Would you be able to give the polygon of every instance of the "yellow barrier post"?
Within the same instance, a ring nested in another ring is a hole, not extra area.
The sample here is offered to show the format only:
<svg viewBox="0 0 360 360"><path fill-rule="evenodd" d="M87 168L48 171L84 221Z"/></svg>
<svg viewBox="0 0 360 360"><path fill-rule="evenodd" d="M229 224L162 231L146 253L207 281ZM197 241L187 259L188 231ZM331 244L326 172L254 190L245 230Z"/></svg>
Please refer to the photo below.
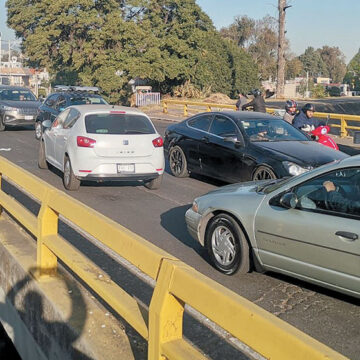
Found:
<svg viewBox="0 0 360 360"><path fill-rule="evenodd" d="M52 191L50 190L46 195L44 200L41 206L38 217L38 225L37 248L37 267L40 273L38 275L42 276L45 275L53 276L56 275L57 269L57 257L48 248L43 242L45 237L51 235L57 235L58 231L58 221L59 215L52 209L48 205L48 200Z"/></svg>
<svg viewBox="0 0 360 360"><path fill-rule="evenodd" d="M163 100L163 113L167 114L168 113L168 109L167 102Z"/></svg>
<svg viewBox="0 0 360 360"><path fill-rule="evenodd" d="M208 105L207 108L207 112L211 112L211 108L212 109L210 105Z"/></svg>
<svg viewBox="0 0 360 360"><path fill-rule="evenodd" d="M156 285L149 308L149 323L148 360L162 360L163 358L162 345L167 342L182 339L182 327L184 307L184 303L169 293L170 286L174 269L174 261L163 260L160 270Z"/></svg>
<svg viewBox="0 0 360 360"><path fill-rule="evenodd" d="M347 126L347 121L345 120L345 116L343 116L345 115L341 116L341 130L340 135L342 138L347 136L348 135Z"/></svg>
<svg viewBox="0 0 360 360"><path fill-rule="evenodd" d="M184 115L185 116L187 117L188 115L188 104L184 104L184 113L183 111Z"/></svg>
<svg viewBox="0 0 360 360"><path fill-rule="evenodd" d="M2 188L2 173L0 173L0 192ZM3 208L0 203L0 216L3 210Z"/></svg>

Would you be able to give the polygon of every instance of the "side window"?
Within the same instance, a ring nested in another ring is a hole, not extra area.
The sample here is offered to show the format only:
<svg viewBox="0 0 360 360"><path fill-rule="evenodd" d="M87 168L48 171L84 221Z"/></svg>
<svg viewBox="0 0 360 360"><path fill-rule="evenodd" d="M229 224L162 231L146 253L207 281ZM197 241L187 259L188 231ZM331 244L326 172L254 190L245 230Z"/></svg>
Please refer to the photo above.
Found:
<svg viewBox="0 0 360 360"><path fill-rule="evenodd" d="M65 120L67 117L69 113L70 109L67 109L59 114L54 121L51 128L62 128Z"/></svg>
<svg viewBox="0 0 360 360"><path fill-rule="evenodd" d="M225 117L218 115L216 115L211 125L210 129L210 133L214 134L215 135L223 137L232 136L237 136L238 132L237 132L235 124L229 119Z"/></svg>
<svg viewBox="0 0 360 360"><path fill-rule="evenodd" d="M45 102L45 106L46 105L50 107L54 107L55 105L56 100L58 96L59 95L51 95L50 98L49 96Z"/></svg>
<svg viewBox="0 0 360 360"><path fill-rule="evenodd" d="M206 133L209 129L210 125L213 115L207 114L199 116L198 116L188 121L188 125L199 130L206 131Z"/></svg>
<svg viewBox="0 0 360 360"><path fill-rule="evenodd" d="M313 179L296 187L294 191L298 199L297 208L301 209L312 210L319 212L326 212L341 216L353 216L360 217L360 168L348 168L334 171Z"/></svg>
<svg viewBox="0 0 360 360"><path fill-rule="evenodd" d="M60 95L58 99L56 104L55 109L59 111L63 111L66 107L66 100L64 96Z"/></svg>
<svg viewBox="0 0 360 360"><path fill-rule="evenodd" d="M68 129L72 127L76 122L79 117L80 117L80 113L76 110L71 108L69 114L64 122L63 127L64 129Z"/></svg>

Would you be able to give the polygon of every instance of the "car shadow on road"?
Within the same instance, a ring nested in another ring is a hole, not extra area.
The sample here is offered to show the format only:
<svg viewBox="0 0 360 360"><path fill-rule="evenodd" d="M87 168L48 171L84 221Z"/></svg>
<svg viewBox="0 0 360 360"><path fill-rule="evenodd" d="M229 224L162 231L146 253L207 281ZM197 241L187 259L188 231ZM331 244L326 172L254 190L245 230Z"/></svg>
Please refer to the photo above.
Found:
<svg viewBox="0 0 360 360"><path fill-rule="evenodd" d="M165 212L160 215L161 221L160 223L163 228L180 241L187 246L195 250L200 256L204 257L207 253L201 245L195 240L191 237L187 230L185 219L185 212L192 206L190 204L185 205L173 208Z"/></svg>

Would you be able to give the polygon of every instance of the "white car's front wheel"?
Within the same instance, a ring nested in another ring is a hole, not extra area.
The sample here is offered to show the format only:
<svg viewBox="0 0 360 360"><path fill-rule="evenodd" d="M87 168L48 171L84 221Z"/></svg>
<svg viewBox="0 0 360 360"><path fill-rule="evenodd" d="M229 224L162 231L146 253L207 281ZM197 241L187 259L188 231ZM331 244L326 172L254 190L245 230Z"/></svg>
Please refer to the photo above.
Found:
<svg viewBox="0 0 360 360"><path fill-rule="evenodd" d="M63 182L64 186L67 190L74 191L79 189L80 185L80 180L76 178L73 172L71 164L69 157L65 157L64 165Z"/></svg>

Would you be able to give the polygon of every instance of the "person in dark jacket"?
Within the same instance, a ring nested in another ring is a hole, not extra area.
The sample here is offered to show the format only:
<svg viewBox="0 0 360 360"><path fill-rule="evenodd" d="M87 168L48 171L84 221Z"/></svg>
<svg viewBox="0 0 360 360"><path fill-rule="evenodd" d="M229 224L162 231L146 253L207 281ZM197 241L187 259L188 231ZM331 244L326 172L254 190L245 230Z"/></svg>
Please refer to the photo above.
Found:
<svg viewBox="0 0 360 360"><path fill-rule="evenodd" d="M244 94L240 92L239 94L239 98L238 101L237 101L235 106L237 111L241 111L242 110L242 106L246 104L248 99L247 98Z"/></svg>
<svg viewBox="0 0 360 360"><path fill-rule="evenodd" d="M335 184L331 181L325 181L323 184L327 192L327 201L331 209L328 209L335 211L349 214L360 215L360 201L355 198L353 193L352 195L352 199L348 199L336 190ZM358 199L360 194L359 193L357 197Z"/></svg>
<svg viewBox="0 0 360 360"><path fill-rule="evenodd" d="M245 110L252 106L254 112L261 112L266 113L266 107L264 99L261 94L260 90L257 89L252 92L253 96L254 94L254 99L248 103L242 106L242 110Z"/></svg>
<svg viewBox="0 0 360 360"><path fill-rule="evenodd" d="M294 117L292 124L295 127L303 131L308 132L309 132L313 130L317 127L321 125L325 125L325 123L323 122L313 118L313 115L315 111L315 106L309 103L308 103L303 106L303 107L301 111Z"/></svg>

